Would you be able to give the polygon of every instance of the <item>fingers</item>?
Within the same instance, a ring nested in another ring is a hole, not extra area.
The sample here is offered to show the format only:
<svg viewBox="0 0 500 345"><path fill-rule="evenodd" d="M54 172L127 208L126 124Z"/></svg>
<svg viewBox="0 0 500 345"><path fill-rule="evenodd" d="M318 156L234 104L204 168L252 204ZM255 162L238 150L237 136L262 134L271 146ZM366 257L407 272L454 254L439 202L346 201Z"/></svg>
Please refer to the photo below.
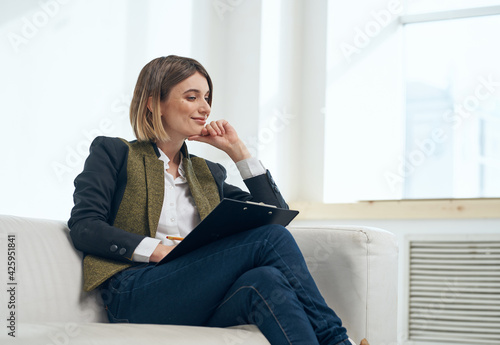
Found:
<svg viewBox="0 0 500 345"><path fill-rule="evenodd" d="M225 146L231 145L238 141L238 137L233 127L225 120L212 121L212 122L208 124L202 129L200 134L191 136L187 138L189 140L202 142L210 144L216 147L224 150Z"/></svg>
<svg viewBox="0 0 500 345"><path fill-rule="evenodd" d="M188 136L187 140L192 141L203 141L199 139L204 137L201 135L194 135L189 137Z"/></svg>
<svg viewBox="0 0 500 345"><path fill-rule="evenodd" d="M222 136L227 133L226 132L225 126L229 123L225 120L216 120L218 121L213 121L205 126L205 127L202 131L202 135L218 136Z"/></svg>

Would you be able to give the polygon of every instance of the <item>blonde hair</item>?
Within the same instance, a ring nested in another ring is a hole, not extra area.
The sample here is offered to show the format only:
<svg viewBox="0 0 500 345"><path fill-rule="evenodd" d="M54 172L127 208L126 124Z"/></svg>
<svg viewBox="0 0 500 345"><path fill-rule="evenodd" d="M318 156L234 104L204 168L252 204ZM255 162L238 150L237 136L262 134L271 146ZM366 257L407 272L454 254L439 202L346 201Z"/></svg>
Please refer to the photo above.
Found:
<svg viewBox="0 0 500 345"><path fill-rule="evenodd" d="M130 121L136 137L140 141L168 141L169 137L164 128L161 119L160 102L165 101L168 97L171 90L174 86L191 76L197 72L203 75L207 80L209 88L208 104L212 104L213 88L211 78L203 66L196 60L189 58L172 55L169 56L156 58L143 67L139 75L135 88L130 108ZM152 99L151 106L151 110L147 107L150 96Z"/></svg>

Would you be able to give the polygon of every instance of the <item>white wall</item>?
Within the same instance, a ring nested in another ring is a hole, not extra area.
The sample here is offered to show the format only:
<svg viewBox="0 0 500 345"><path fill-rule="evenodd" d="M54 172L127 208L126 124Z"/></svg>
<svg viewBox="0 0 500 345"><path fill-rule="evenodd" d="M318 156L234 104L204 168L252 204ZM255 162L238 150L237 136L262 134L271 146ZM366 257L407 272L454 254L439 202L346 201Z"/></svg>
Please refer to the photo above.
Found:
<svg viewBox="0 0 500 345"><path fill-rule="evenodd" d="M211 119L229 119L249 147L273 173L287 199L322 200L323 121L325 72L326 0L317 0L313 2L274 0L258 1L152 0L139 2L131 0L49 0L20 2L0 0L2 11L0 18L0 74L0 92L2 128L0 159L4 168L0 170L0 213L34 217L67 219L72 205L73 179L82 170L91 140L99 134L134 139L128 120L128 108L135 82L141 68L154 57L174 54L194 57L204 64L214 80L214 97ZM224 163L228 169L230 183L244 186L237 171L226 155L204 144L189 142L190 152ZM313 187L303 182L306 175L316 182ZM312 167L307 173L304 166Z"/></svg>
<svg viewBox="0 0 500 345"><path fill-rule="evenodd" d="M82 169L91 140L98 135L119 136L134 140L128 119L128 107L135 81L142 66L154 57L171 54L191 55L191 17L190 2L158 1L143 2L112 0L70 1L54 0L21 2L2 0L0 23L0 76L0 101L2 105L1 119L0 156L2 167L0 171L0 213L34 217L67 219L72 205L73 179ZM182 33L178 28L186 25Z"/></svg>

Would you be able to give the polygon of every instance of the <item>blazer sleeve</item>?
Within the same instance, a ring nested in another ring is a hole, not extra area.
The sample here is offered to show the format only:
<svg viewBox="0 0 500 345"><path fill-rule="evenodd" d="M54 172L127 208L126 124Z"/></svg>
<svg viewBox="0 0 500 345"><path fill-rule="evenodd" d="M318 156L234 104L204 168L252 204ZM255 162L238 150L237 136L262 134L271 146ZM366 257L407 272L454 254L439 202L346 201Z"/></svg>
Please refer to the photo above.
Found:
<svg viewBox="0 0 500 345"><path fill-rule="evenodd" d="M227 175L225 168L220 164L207 161L207 163L218 186L221 199L226 198L244 201L262 202L266 204L273 205L280 208L288 209L288 206L268 169L265 174L260 175L244 180L244 181L250 193L244 191L237 187L229 184L225 182Z"/></svg>
<svg viewBox="0 0 500 345"><path fill-rule="evenodd" d="M130 262L135 249L144 237L112 226L126 185L126 171L128 152L128 146L117 138L97 137L91 145L89 155L85 162L83 172L78 175L75 180L74 204L68 224L71 238L76 249L80 250L87 254L91 254L110 259L126 262Z"/></svg>

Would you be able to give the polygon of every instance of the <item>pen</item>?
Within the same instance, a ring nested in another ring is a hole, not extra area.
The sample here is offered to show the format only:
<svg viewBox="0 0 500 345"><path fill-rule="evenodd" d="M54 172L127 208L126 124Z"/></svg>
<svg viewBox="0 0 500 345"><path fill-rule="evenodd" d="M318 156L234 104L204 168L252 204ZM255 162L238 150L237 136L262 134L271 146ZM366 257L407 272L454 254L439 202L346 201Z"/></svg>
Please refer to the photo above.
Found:
<svg viewBox="0 0 500 345"><path fill-rule="evenodd" d="M172 240L176 240L181 241L185 239L182 237L170 236L166 236L167 239Z"/></svg>

